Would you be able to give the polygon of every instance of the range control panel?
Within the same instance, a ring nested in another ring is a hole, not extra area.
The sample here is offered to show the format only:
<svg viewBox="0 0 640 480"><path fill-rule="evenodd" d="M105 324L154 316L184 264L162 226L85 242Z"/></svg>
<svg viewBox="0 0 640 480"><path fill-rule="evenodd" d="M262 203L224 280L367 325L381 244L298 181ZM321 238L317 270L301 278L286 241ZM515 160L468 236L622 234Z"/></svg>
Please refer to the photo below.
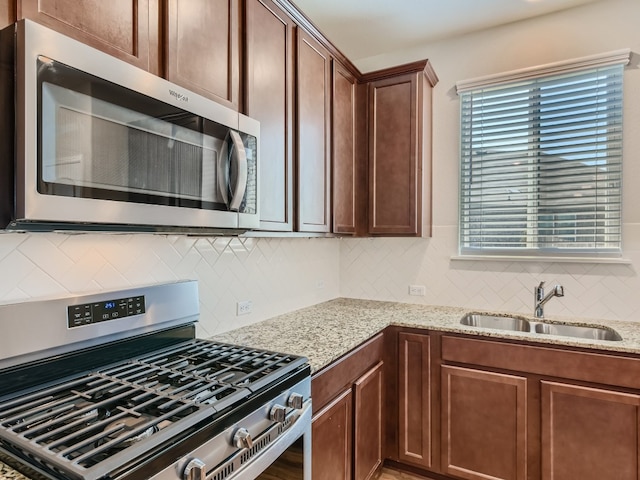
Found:
<svg viewBox="0 0 640 480"><path fill-rule="evenodd" d="M68 306L68 327L71 328L122 318L145 313L145 296L131 297L78 305Z"/></svg>

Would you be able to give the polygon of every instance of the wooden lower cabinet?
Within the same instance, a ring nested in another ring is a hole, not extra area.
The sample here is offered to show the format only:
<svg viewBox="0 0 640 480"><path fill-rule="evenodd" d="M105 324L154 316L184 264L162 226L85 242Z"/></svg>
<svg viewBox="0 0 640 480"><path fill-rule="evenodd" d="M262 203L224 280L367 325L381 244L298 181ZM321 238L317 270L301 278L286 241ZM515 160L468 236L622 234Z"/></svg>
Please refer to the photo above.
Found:
<svg viewBox="0 0 640 480"><path fill-rule="evenodd" d="M383 369L383 362L381 361L357 380L314 416L312 424L312 479L317 480L368 480L374 477L383 463L383 410L384 406Z"/></svg>
<svg viewBox="0 0 640 480"><path fill-rule="evenodd" d="M526 434L527 404L527 379L523 377L460 367L441 366L442 390L441 421L442 436L441 455L443 473L470 480L526 480L527 450Z"/></svg>
<svg viewBox="0 0 640 480"><path fill-rule="evenodd" d="M312 377L312 393L314 417L312 423L312 480L370 480L378 473L385 457L385 424L382 419L385 408L385 389L383 351L384 342L382 334L378 334Z"/></svg>
<svg viewBox="0 0 640 480"><path fill-rule="evenodd" d="M561 383L543 381L541 387L542 415L542 480L636 480L640 478L638 461L639 443L640 396L633 394Z"/></svg>
<svg viewBox="0 0 640 480"><path fill-rule="evenodd" d="M637 356L538 345L527 342L488 340L467 336L392 327L383 336L379 334L312 378L312 396L314 403L312 470L314 480L369 480L375 476L384 461L429 478L444 480L640 480L640 361Z"/></svg>
<svg viewBox="0 0 640 480"><path fill-rule="evenodd" d="M373 477L382 463L383 423L383 362L382 361L356 381L353 388L355 404L354 408L354 480L367 480Z"/></svg>
<svg viewBox="0 0 640 480"><path fill-rule="evenodd" d="M399 448L398 457L399 461L425 468L432 468L432 441L431 428L432 424L431 411L431 360L430 335L407 333L399 333L398 385L399 393L399 423L398 428Z"/></svg>
<svg viewBox="0 0 640 480"><path fill-rule="evenodd" d="M350 479L352 468L352 424L353 396L350 388L341 394L314 417L312 424L312 479L317 480L331 480Z"/></svg>

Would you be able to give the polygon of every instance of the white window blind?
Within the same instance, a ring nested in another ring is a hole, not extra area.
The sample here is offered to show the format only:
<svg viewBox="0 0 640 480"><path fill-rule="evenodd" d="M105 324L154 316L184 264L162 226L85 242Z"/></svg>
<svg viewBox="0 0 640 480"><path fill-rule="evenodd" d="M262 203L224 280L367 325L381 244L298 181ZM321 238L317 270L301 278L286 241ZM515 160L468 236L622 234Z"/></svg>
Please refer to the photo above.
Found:
<svg viewBox="0 0 640 480"><path fill-rule="evenodd" d="M619 255L621 250L621 218L623 65L619 63L580 70L575 70L502 83L493 82L461 91L461 158L460 253L470 255Z"/></svg>

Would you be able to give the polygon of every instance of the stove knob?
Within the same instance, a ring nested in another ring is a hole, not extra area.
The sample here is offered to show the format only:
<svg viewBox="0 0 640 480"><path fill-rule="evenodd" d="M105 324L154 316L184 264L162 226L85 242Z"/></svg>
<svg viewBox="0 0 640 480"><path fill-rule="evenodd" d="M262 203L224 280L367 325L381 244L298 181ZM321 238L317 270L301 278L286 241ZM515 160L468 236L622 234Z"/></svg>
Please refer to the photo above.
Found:
<svg viewBox="0 0 640 480"><path fill-rule="evenodd" d="M253 441L249 432L244 428L239 428L236 432L233 439L235 445L239 448L252 448L253 444Z"/></svg>
<svg viewBox="0 0 640 480"><path fill-rule="evenodd" d="M205 480L206 476L206 464L199 459L195 458L188 462L183 472L183 480Z"/></svg>
<svg viewBox="0 0 640 480"><path fill-rule="evenodd" d="M292 393L289 397L287 401L287 405L291 408L298 410L302 409L303 407L303 400L304 400L303 396L297 393Z"/></svg>
<svg viewBox="0 0 640 480"><path fill-rule="evenodd" d="M276 404L272 408L270 412L270 419L273 421L280 423L284 423L284 422L286 418L286 409L284 406Z"/></svg>

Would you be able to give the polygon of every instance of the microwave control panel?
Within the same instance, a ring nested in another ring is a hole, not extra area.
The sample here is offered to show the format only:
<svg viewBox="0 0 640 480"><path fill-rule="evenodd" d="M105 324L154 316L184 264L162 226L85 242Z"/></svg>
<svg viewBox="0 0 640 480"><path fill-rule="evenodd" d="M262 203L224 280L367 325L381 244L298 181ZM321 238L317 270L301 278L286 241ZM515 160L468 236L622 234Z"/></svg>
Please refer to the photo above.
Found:
<svg viewBox="0 0 640 480"><path fill-rule="evenodd" d="M141 314L145 313L145 296L130 297L77 305L68 306L68 328L74 328L100 322L108 321Z"/></svg>

